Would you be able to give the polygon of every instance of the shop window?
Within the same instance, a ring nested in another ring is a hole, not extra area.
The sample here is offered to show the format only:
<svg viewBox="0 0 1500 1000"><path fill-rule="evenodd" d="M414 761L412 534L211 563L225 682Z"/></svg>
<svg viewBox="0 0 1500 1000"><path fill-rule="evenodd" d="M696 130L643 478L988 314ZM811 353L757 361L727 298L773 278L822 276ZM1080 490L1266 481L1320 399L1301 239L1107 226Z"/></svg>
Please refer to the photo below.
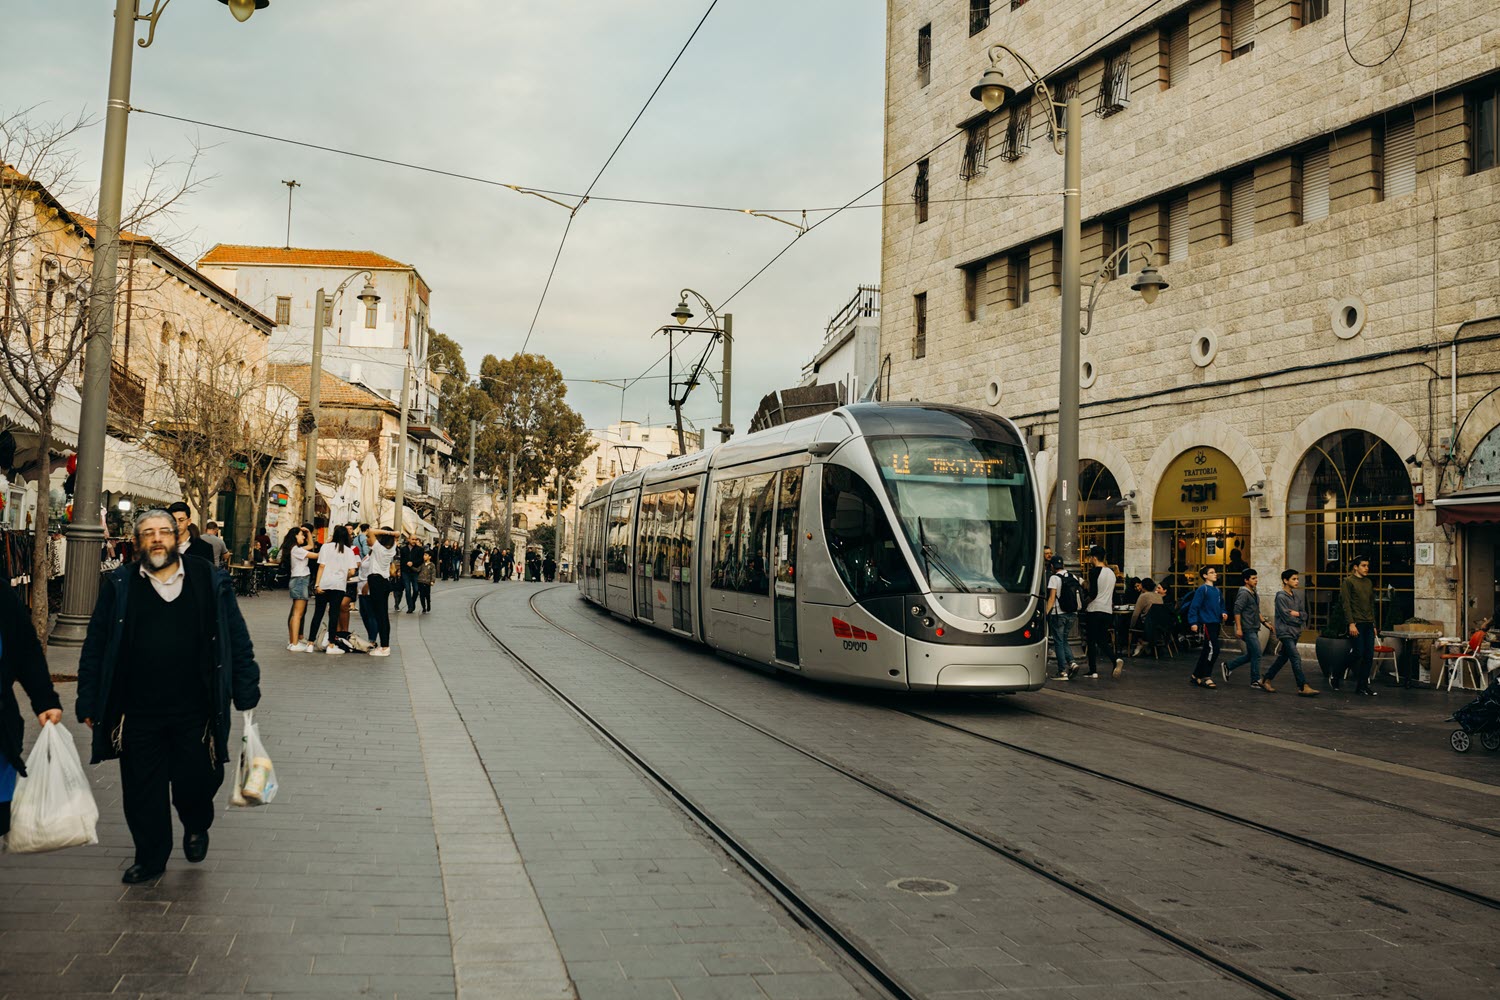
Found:
<svg viewBox="0 0 1500 1000"><path fill-rule="evenodd" d="M1126 567L1131 575L1151 575L1167 587L1169 600L1176 604L1200 583L1199 572L1204 565L1220 569L1220 586L1238 582L1228 580L1237 551L1240 562L1254 562L1251 540L1250 500L1242 496L1246 491L1243 475L1231 458L1213 447L1200 446L1182 453L1170 463L1160 479L1153 501L1152 558L1148 567Z"/></svg>
<svg viewBox="0 0 1500 1000"><path fill-rule="evenodd" d="M1288 488L1286 565L1300 571L1309 610L1308 628L1317 628L1326 622L1330 606L1355 555L1369 556L1377 600L1378 627L1388 627L1409 619L1413 609L1414 525L1410 473L1405 463L1387 443L1368 431L1350 429L1336 432L1318 441L1304 456Z"/></svg>
<svg viewBox="0 0 1500 1000"><path fill-rule="evenodd" d="M832 562L851 595L858 600L877 596L913 593L918 589L905 558L896 542L894 531L872 488L852 471L838 465L825 465L823 470L822 509L825 536Z"/></svg>

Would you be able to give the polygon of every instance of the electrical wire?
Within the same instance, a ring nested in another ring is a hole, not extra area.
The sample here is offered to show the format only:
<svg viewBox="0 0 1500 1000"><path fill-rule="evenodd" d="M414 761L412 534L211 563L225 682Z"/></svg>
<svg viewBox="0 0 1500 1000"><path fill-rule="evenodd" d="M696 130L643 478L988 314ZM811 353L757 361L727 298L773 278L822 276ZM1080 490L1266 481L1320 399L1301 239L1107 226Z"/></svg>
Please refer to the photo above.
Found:
<svg viewBox="0 0 1500 1000"><path fill-rule="evenodd" d="M1393 57L1399 49L1408 33L1412 18L1414 5L1414 0L1408 0L1408 8L1400 34L1388 53L1376 62L1369 63L1361 61L1354 53L1353 48L1349 40L1348 11L1350 0L1345 0L1342 11L1342 38L1344 46L1349 57L1355 64L1364 68L1375 68L1382 65Z"/></svg>
<svg viewBox="0 0 1500 1000"><path fill-rule="evenodd" d="M698 22L628 127L586 189L583 195L571 210L531 322L526 333L520 353L525 354L545 302L570 233L572 223L580 209L587 203L594 188L654 100L717 4L718 0L711 0Z"/></svg>

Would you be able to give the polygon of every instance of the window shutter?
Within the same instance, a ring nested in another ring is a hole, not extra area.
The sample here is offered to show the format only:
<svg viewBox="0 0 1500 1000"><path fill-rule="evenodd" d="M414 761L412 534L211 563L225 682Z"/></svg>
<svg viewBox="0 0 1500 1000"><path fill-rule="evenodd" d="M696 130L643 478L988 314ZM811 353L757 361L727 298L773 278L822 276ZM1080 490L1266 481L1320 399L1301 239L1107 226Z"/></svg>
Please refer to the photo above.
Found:
<svg viewBox="0 0 1500 1000"><path fill-rule="evenodd" d="M1384 154L1384 197L1388 199L1414 193L1416 189L1416 144L1414 120L1408 118L1391 124L1386 131Z"/></svg>
<svg viewBox="0 0 1500 1000"><path fill-rule="evenodd" d="M1234 179L1231 184L1231 226L1230 243L1236 244L1254 237L1255 209L1254 175L1246 174Z"/></svg>
<svg viewBox="0 0 1500 1000"><path fill-rule="evenodd" d="M1189 56L1188 31L1186 23L1180 23L1168 34L1168 87L1177 86L1187 81L1189 71Z"/></svg>
<svg viewBox="0 0 1500 1000"><path fill-rule="evenodd" d="M1173 263L1186 259L1188 254L1189 234L1189 223L1188 200L1185 196L1170 201L1168 208L1168 262Z"/></svg>
<svg viewBox="0 0 1500 1000"><path fill-rule="evenodd" d="M1253 42L1256 33L1255 0L1233 0L1231 11L1231 49L1237 55Z"/></svg>
<svg viewBox="0 0 1500 1000"><path fill-rule="evenodd" d="M1316 221L1327 218L1329 211L1329 150L1325 147L1304 154L1302 176L1302 219L1304 223Z"/></svg>

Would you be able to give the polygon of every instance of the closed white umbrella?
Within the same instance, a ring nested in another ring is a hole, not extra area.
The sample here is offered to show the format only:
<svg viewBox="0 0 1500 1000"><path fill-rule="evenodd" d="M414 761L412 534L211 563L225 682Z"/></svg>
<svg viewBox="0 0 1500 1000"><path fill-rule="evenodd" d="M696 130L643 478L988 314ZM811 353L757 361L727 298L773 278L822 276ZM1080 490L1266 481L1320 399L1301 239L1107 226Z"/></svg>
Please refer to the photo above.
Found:
<svg viewBox="0 0 1500 1000"><path fill-rule="evenodd" d="M379 499L380 477L379 463L373 451L366 453L361 464L361 520L368 521L378 527L384 522L379 521L380 506Z"/></svg>
<svg viewBox="0 0 1500 1000"><path fill-rule="evenodd" d="M361 475L358 464L350 459L345 477L330 505L330 521L334 524L360 521Z"/></svg>

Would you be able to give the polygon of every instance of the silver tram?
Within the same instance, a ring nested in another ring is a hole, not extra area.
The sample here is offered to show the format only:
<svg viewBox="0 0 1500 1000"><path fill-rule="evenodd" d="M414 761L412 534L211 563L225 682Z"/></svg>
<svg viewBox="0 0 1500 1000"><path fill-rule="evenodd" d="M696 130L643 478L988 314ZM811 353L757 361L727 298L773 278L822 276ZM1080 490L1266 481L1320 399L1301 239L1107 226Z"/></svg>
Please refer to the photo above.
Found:
<svg viewBox="0 0 1500 1000"><path fill-rule="evenodd" d="M627 620L706 644L731 659L839 682L912 690L1029 691L1045 685L1045 631L1040 600L1042 508L1029 455L1013 422L982 411L926 404L870 403L847 406L623 475L595 489L583 504L575 540L575 578L582 597Z"/></svg>

